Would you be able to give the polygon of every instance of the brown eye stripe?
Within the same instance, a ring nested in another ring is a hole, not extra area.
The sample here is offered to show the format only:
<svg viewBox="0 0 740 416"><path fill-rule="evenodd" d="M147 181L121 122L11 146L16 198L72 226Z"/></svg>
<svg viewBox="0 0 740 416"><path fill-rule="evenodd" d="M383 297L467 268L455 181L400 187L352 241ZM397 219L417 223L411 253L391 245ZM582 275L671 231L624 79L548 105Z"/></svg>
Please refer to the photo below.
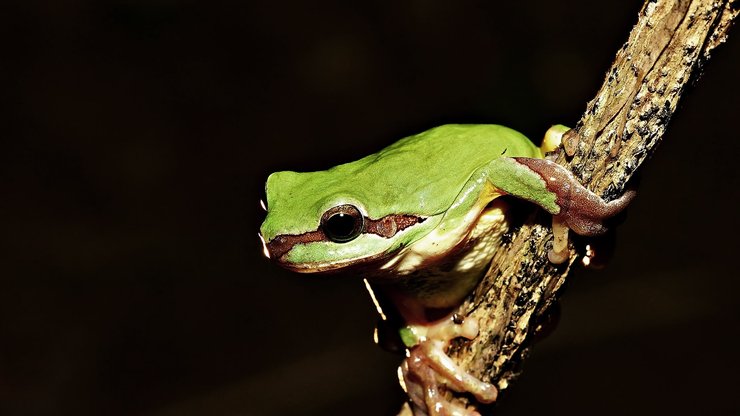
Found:
<svg viewBox="0 0 740 416"><path fill-rule="evenodd" d="M417 223L424 222L425 218L411 215L399 214L389 215L378 220L372 220L365 217L366 225L363 233L369 233L378 235L387 238L394 236L398 232L403 230Z"/></svg>
<svg viewBox="0 0 740 416"><path fill-rule="evenodd" d="M373 220L365 217L365 227L362 233L368 233L378 235L385 238L390 238L399 232L415 224L424 222L426 218L411 215L401 214L392 214L377 220ZM323 231L320 229L297 235L280 235L276 237L267 244L268 251L273 258L278 259L290 250L295 244L305 244L313 242L324 241L327 239Z"/></svg>
<svg viewBox="0 0 740 416"><path fill-rule="evenodd" d="M319 230L308 232L298 235L288 235L290 234L276 236L274 239L267 243L267 248L272 258L279 259L295 245L321 241L325 240L326 238L322 230Z"/></svg>

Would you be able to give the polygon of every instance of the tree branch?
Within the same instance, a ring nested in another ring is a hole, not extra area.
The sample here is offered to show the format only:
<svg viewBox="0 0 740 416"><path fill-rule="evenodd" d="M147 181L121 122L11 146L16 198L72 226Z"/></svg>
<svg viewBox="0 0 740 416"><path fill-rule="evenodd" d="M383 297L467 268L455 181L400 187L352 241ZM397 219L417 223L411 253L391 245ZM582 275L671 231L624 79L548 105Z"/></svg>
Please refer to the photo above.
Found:
<svg viewBox="0 0 740 416"><path fill-rule="evenodd" d="M628 40L618 52L602 86L594 99L589 102L584 114L563 144L567 152L574 155L570 160L561 152L557 161L570 169L592 190L609 201L624 192L625 185L662 139L669 121L686 86L697 78L714 48L725 41L728 29L738 12L736 0L646 0ZM503 390L516 375L518 365L525 356L538 325L545 313L556 301L568 273L579 255L572 249L569 263L558 267L548 262L546 253L551 239L549 228L537 223L538 216L534 213L523 225L513 231L511 241L494 256L490 269L475 291L461 307L461 311L479 320L481 331L473 341L457 340L448 353L473 374L485 380L491 380ZM457 401L466 402L466 397L454 397Z"/></svg>

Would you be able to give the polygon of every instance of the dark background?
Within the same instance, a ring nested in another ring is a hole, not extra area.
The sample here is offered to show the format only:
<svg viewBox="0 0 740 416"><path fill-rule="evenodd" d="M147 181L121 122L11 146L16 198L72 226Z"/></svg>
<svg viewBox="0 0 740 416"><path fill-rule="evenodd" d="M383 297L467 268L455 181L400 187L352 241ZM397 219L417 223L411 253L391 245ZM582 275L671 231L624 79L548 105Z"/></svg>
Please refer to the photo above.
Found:
<svg viewBox="0 0 740 416"><path fill-rule="evenodd" d="M358 276L327 278L291 275L262 259L258 238L260 187L270 171L321 169L366 155L406 135L447 122L493 122L512 126L538 141L550 123L574 124L596 91L613 56L636 20L640 0L546 2L442 1L345 2L109 1L4 1L0 7L0 58L2 147L0 151L2 244L0 250L0 415L390 415L401 401L394 370L401 359L372 345L374 311ZM521 379L503 396L496 414L738 414L738 341L740 316L738 258L738 137L740 32L733 30L728 44L717 50L698 83L685 96L655 157L644 166L640 192L620 230L617 254L606 272L574 272L563 301L560 328L535 348Z"/></svg>

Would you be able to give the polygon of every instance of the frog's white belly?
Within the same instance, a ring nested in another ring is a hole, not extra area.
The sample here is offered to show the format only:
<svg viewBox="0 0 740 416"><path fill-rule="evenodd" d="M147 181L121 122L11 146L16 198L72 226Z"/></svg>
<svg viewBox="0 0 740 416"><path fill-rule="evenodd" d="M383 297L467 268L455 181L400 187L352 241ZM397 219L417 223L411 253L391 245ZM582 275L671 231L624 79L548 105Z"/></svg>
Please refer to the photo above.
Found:
<svg viewBox="0 0 740 416"><path fill-rule="evenodd" d="M456 233L448 233L448 238L455 238L457 241L440 241L440 236L431 233L415 243L412 247L387 263L383 269L393 269L398 276L393 283L397 288L419 300L424 306L432 308L444 308L456 305L471 291L486 270L496 249L500 246L502 236L509 228L505 213L507 204L498 201L482 211L473 226Z"/></svg>

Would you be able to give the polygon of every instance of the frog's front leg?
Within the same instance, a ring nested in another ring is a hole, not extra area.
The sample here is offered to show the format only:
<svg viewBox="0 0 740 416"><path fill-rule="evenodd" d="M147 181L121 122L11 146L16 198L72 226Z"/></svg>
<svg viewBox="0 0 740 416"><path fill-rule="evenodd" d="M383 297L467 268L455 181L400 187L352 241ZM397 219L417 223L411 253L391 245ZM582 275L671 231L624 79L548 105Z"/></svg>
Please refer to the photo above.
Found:
<svg viewBox="0 0 740 416"><path fill-rule="evenodd" d="M567 235L569 229L580 235L587 236L601 235L607 231L604 221L616 215L626 208L636 194L635 190L629 190L617 199L607 202L597 195L582 185L572 173L557 163L545 159L523 158L512 158L517 162L541 178L545 185L546 190L554 194L557 211L552 211L554 240L553 249L548 255L552 263L561 263L567 260Z"/></svg>
<svg viewBox="0 0 740 416"><path fill-rule="evenodd" d="M572 230L580 235L589 236L600 235L607 231L604 221L622 211L629 203L635 195L635 191L628 191L618 199L608 202L583 186L572 173L560 165L550 160L524 157L506 157L493 160L486 168L488 177L492 184L501 191L537 204L553 216L553 229L554 237L553 248L548 254L549 259L556 264L566 261L568 257L568 229Z"/></svg>
<svg viewBox="0 0 740 416"><path fill-rule="evenodd" d="M457 392L469 392L481 403L495 402L498 392L494 385L477 379L458 366L446 353L451 340L457 337L474 338L478 335L477 321L471 318L463 320L456 314L451 314L435 323L422 325L409 325L401 330L401 336L405 344L409 347L406 359L401 367L404 387L412 401L417 415L446 415L477 416L479 413L448 401L438 387L442 385Z"/></svg>

